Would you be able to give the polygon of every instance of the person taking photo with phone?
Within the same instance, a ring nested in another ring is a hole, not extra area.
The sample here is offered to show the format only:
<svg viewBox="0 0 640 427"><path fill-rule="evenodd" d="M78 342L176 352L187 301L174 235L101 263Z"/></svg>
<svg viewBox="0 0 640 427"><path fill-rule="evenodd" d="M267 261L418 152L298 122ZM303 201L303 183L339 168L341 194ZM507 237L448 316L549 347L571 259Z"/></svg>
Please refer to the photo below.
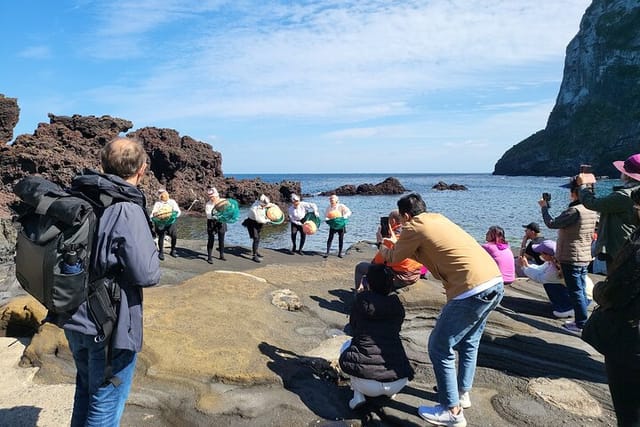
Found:
<svg viewBox="0 0 640 427"><path fill-rule="evenodd" d="M624 185L620 187L614 187L613 192L604 197L596 197L594 190L596 179L593 173L582 172L575 178L579 189L579 199L586 208L600 213L598 232L598 236L594 250L594 254L601 260L605 260L607 265L607 272L612 266L612 261L639 223L631 196L632 191L640 188L640 153L631 155L624 161L614 161L613 166L621 172L620 179Z"/></svg>
<svg viewBox="0 0 640 427"><path fill-rule="evenodd" d="M570 191L569 196L570 202L567 208L558 216L554 218L549 214L548 202L543 199L539 200L543 220L548 228L558 230L557 247L555 251L555 257L559 262L567 289L573 305L574 315L574 321L565 323L563 327L573 333L580 333L586 322L588 315L587 310L588 300L586 291L587 269L592 259L591 248L592 237L597 219L597 214L583 206L579 199L579 186L575 176L568 185Z"/></svg>

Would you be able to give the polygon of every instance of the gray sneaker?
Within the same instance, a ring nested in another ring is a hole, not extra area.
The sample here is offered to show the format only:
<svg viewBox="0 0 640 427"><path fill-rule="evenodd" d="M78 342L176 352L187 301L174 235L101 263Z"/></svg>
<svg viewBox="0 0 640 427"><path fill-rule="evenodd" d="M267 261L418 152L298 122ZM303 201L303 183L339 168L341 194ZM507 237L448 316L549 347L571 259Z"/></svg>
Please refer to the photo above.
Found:
<svg viewBox="0 0 640 427"><path fill-rule="evenodd" d="M466 427L467 423L462 408L458 415L455 415L446 408L439 405L433 407L425 406L420 406L418 409L418 413L421 418L434 425L453 427Z"/></svg>

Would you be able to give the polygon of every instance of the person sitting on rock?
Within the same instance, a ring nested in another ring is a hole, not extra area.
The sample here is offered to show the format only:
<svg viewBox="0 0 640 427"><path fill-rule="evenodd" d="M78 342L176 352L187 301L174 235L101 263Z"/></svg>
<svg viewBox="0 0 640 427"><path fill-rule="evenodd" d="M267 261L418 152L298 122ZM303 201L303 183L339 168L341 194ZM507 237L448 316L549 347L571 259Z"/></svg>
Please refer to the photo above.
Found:
<svg viewBox="0 0 640 427"><path fill-rule="evenodd" d="M393 282L394 291L414 284L426 273L422 264L410 258L407 258L397 263L387 263L386 265L394 272ZM370 266L374 264L385 264L382 254L378 251L371 262L364 261L357 264L355 268L354 278L356 292L361 292L367 288L367 282L366 275ZM389 230L399 237L402 227L402 219L398 210L394 210L389 213ZM383 237L379 226L376 234L378 245L382 244Z"/></svg>
<svg viewBox="0 0 640 427"><path fill-rule="evenodd" d="M502 274L504 283L506 285L512 284L515 279L515 261L512 250L505 238L504 228L497 226L491 226L488 230L485 237L486 243L481 245L495 261Z"/></svg>
<svg viewBox="0 0 640 427"><path fill-rule="evenodd" d="M353 338L345 343L339 359L339 364L342 371L350 376L353 397L349 403L349 407L354 410L362 406L366 401L366 397L387 396L391 397L400 391L413 378L414 373L400 339L400 330L405 317L405 310L398 296L393 292L393 278L389 276L384 265L373 264L367 271L369 290L357 294L350 316L349 323Z"/></svg>
<svg viewBox="0 0 640 427"><path fill-rule="evenodd" d="M180 215L181 211L176 201L170 198L168 191L163 188L158 190L159 200L154 203L151 214L151 218L154 224L154 228L158 238L158 256L160 260L164 260L163 247L165 234L169 235L171 239L171 248L170 255L176 258L177 228L177 219Z"/></svg>
<svg viewBox="0 0 640 427"><path fill-rule="evenodd" d="M207 194L209 198L205 206L205 211L207 219L207 232L208 236L207 245L207 261L209 264L213 264L212 252L215 241L215 236L217 233L219 245L219 259L225 261L224 250L224 239L227 228L226 223L218 220L217 213L215 206L222 200L216 188L212 187L207 190Z"/></svg>
<svg viewBox="0 0 640 427"><path fill-rule="evenodd" d="M526 257L521 258L523 270L527 277L538 283L542 283L551 304L553 315L557 318L565 318L574 316L573 303L570 297L569 292L565 284L561 268L559 263L555 256L556 242L552 240L545 240L540 243L533 245L533 250L537 252L544 261L543 265L529 264Z"/></svg>

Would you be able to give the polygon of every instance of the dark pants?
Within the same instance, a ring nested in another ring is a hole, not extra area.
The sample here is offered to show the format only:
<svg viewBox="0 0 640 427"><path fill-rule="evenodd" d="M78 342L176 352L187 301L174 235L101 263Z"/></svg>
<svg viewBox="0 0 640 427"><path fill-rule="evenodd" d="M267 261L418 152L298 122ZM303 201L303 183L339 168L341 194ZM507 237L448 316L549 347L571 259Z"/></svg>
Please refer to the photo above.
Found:
<svg viewBox="0 0 640 427"><path fill-rule="evenodd" d="M634 363L622 363L616 359L609 357L605 357L605 364L608 380L609 387L617 419L617 425L620 427L640 427L640 366Z"/></svg>
<svg viewBox="0 0 640 427"><path fill-rule="evenodd" d="M227 230L227 226L225 223L218 221L214 219L208 219L207 222L207 231L208 235L207 246L207 254L210 259L211 257L212 250L214 246L216 233L218 237L220 258L224 258L224 240L225 234Z"/></svg>
<svg viewBox="0 0 640 427"><path fill-rule="evenodd" d="M343 228L339 230L338 230L331 228L330 228L329 232L329 236L327 242L327 248L326 253L328 254L331 248L332 242L335 234L337 233L339 238L338 249L338 254L340 255L342 254L343 246L344 236L346 229L347 228Z"/></svg>
<svg viewBox="0 0 640 427"><path fill-rule="evenodd" d="M158 246L159 254L163 252L164 241L165 233L169 235L171 239L171 251L175 250L177 241L177 228L176 221L166 228L161 228L155 225L155 231L158 237Z"/></svg>
<svg viewBox="0 0 640 427"><path fill-rule="evenodd" d="M303 231L303 226L297 224L291 223L291 235L292 247L292 251L296 252L296 240L298 232L300 235L300 245L298 246L298 250L301 251L305 243L306 237L305 233Z"/></svg>
<svg viewBox="0 0 640 427"><path fill-rule="evenodd" d="M567 287L561 284L555 283L544 283L543 286L552 306L553 311L564 312L574 309L573 301L571 299Z"/></svg>
<svg viewBox="0 0 640 427"><path fill-rule="evenodd" d="M252 249L252 253L254 256L258 253L258 249L260 240L260 234L263 224L259 223L252 219L248 218L243 221L242 225L246 227L250 238L253 240Z"/></svg>

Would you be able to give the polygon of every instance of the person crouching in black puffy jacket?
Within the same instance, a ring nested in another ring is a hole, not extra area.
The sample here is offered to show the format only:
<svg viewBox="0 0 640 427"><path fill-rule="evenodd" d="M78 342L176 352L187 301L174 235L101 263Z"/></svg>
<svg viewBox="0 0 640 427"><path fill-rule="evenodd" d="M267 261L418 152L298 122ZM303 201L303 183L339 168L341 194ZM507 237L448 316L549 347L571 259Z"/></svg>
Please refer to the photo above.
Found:
<svg viewBox="0 0 640 427"><path fill-rule="evenodd" d="M367 277L370 289L357 294L350 316L350 325L353 338L346 343L339 359L340 368L351 377L351 387L355 394L349 403L350 408L355 410L366 402L366 396L373 397L385 395L391 397L397 393L413 378L414 374L400 339L400 330L405 317L405 310L397 294L393 293L393 277L384 265L373 264L368 270Z"/></svg>

